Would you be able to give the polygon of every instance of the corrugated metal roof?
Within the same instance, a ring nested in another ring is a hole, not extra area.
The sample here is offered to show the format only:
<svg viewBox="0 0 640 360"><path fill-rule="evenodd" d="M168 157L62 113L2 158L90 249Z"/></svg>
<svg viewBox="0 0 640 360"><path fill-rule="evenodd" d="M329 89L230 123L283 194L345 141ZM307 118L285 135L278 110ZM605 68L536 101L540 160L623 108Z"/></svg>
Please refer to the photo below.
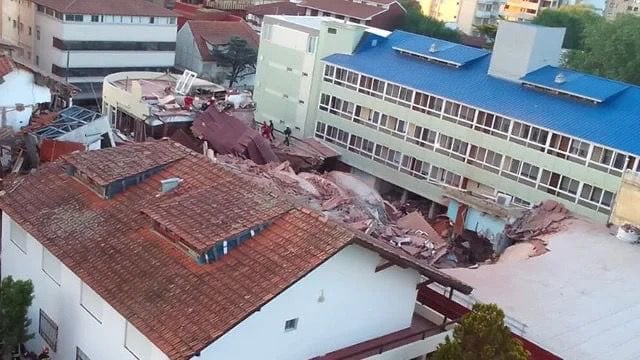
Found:
<svg viewBox="0 0 640 360"><path fill-rule="evenodd" d="M397 50L411 53L417 56L420 56L444 62L455 64L459 66L479 58L486 56L489 52L485 50L471 47L436 39L432 39L428 41L423 37L412 36L405 39L394 45L393 48Z"/></svg>
<svg viewBox="0 0 640 360"><path fill-rule="evenodd" d="M336 54L327 56L324 61L389 81L457 101L505 116L634 154L640 154L640 87L631 85L600 104L593 104L566 97L546 93L525 87L518 83L492 77L487 74L491 56L486 56L458 68L429 62L415 57L401 54L392 48L408 40L423 41L430 46L436 39L395 30L386 40L379 40L376 47L362 47L354 55ZM598 82L587 82L593 91L603 85Z"/></svg>
<svg viewBox="0 0 640 360"><path fill-rule="evenodd" d="M602 102L628 88L631 85L607 79L566 69L562 69L551 66L546 66L532 72L521 78L523 82L539 86L580 97L597 101Z"/></svg>

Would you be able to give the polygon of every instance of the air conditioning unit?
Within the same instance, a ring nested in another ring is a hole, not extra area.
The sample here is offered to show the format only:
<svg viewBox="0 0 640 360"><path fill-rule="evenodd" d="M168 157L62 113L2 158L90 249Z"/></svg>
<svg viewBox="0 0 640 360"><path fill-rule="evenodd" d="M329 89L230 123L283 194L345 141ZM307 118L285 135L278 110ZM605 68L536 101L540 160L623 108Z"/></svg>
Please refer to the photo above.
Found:
<svg viewBox="0 0 640 360"><path fill-rule="evenodd" d="M503 194L498 194L495 199L496 203L498 204L506 207L510 205L512 200L512 196L507 195Z"/></svg>

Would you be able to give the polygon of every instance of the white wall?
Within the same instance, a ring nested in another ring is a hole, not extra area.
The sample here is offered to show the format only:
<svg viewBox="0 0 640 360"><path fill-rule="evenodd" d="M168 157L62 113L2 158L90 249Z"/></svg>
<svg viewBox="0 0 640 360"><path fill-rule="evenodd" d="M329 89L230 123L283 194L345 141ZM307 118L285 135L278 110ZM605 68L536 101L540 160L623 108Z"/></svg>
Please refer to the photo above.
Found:
<svg viewBox="0 0 640 360"><path fill-rule="evenodd" d="M189 24L185 24L178 32L176 42L175 63L176 67L193 71L201 75L204 70L200 54L192 34Z"/></svg>
<svg viewBox="0 0 640 360"><path fill-rule="evenodd" d="M64 40L89 41L133 41L174 42L176 38L176 25L144 24L85 23L64 22L60 20L42 13L36 12L36 28L40 29L40 40L35 40L36 55L40 56L38 65L43 71L51 73L53 63L61 67L66 67L68 57L70 67L141 67L145 66L164 67L168 68L174 65L175 57L175 51L65 51L57 49L52 46L54 37ZM70 78L70 82L79 81L88 81L81 78ZM92 82L100 82L103 78L92 78ZM34 40L36 30L34 27Z"/></svg>
<svg viewBox="0 0 640 360"><path fill-rule="evenodd" d="M20 69L12 72L4 76L4 82L0 84L0 121L4 115L6 120L5 124L12 127L14 130L18 130L22 127L27 125L36 104L51 101L51 95L50 91L47 87L39 86L34 83L34 75L29 71ZM21 111L16 111L14 106L18 103L25 104L25 110Z"/></svg>
<svg viewBox="0 0 640 360"><path fill-rule="evenodd" d="M31 279L34 285L35 297L28 314L32 322L29 330L36 334L34 339L28 342L27 346L33 351L39 352L46 344L38 333L40 308L56 322L59 328L58 335L57 351L51 354L53 359L76 359L76 345L93 360L135 360L134 356L124 347L126 320L103 300L101 324L80 305L82 281L65 266L61 264L60 286L42 270L41 264L43 247L36 239L27 234L26 255L14 243L9 240L10 228L13 223L7 215L2 215L2 255L1 272L3 277L10 275L17 279ZM156 347L148 341L150 351L148 360L162 360L169 359Z"/></svg>
<svg viewBox="0 0 640 360"><path fill-rule="evenodd" d="M230 331L204 350L196 360L233 359L263 359L292 360L306 359L406 328L410 326L415 304L416 291L415 287L420 278L416 271L395 266L376 273L375 269L381 260L380 255L356 245L351 245L327 261ZM284 332L285 320L299 318L297 330ZM322 292L325 299L322 303L317 301Z"/></svg>

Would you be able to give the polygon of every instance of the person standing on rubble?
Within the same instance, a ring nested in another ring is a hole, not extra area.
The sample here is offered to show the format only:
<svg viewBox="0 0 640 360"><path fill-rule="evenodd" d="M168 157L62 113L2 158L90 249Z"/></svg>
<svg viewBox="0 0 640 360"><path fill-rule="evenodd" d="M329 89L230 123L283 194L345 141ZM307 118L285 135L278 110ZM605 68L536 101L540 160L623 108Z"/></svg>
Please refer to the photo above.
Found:
<svg viewBox="0 0 640 360"><path fill-rule="evenodd" d="M269 128L266 122L267 121L264 121L261 126L260 130L261 136L269 140L270 140L270 137Z"/></svg>
<svg viewBox="0 0 640 360"><path fill-rule="evenodd" d="M274 125L272 121L270 119L268 127L270 132L270 139L271 141L275 140L274 131Z"/></svg>
<svg viewBox="0 0 640 360"><path fill-rule="evenodd" d="M287 126L284 131L285 139L284 138L284 143L286 146L290 146L290 137L292 132L289 126Z"/></svg>

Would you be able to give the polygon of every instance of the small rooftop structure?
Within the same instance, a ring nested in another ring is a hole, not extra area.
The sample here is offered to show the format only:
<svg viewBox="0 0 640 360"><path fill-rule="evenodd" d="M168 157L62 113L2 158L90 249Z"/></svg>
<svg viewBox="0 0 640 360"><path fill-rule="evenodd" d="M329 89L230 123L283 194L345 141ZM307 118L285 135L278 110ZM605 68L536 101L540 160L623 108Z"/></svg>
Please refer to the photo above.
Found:
<svg viewBox="0 0 640 360"><path fill-rule="evenodd" d="M416 38L409 38L392 47L393 49L401 53L410 55L430 61L439 62L457 67L461 66L467 63L485 56L490 53L485 50L448 42L446 41L435 39L430 44L422 39Z"/></svg>

